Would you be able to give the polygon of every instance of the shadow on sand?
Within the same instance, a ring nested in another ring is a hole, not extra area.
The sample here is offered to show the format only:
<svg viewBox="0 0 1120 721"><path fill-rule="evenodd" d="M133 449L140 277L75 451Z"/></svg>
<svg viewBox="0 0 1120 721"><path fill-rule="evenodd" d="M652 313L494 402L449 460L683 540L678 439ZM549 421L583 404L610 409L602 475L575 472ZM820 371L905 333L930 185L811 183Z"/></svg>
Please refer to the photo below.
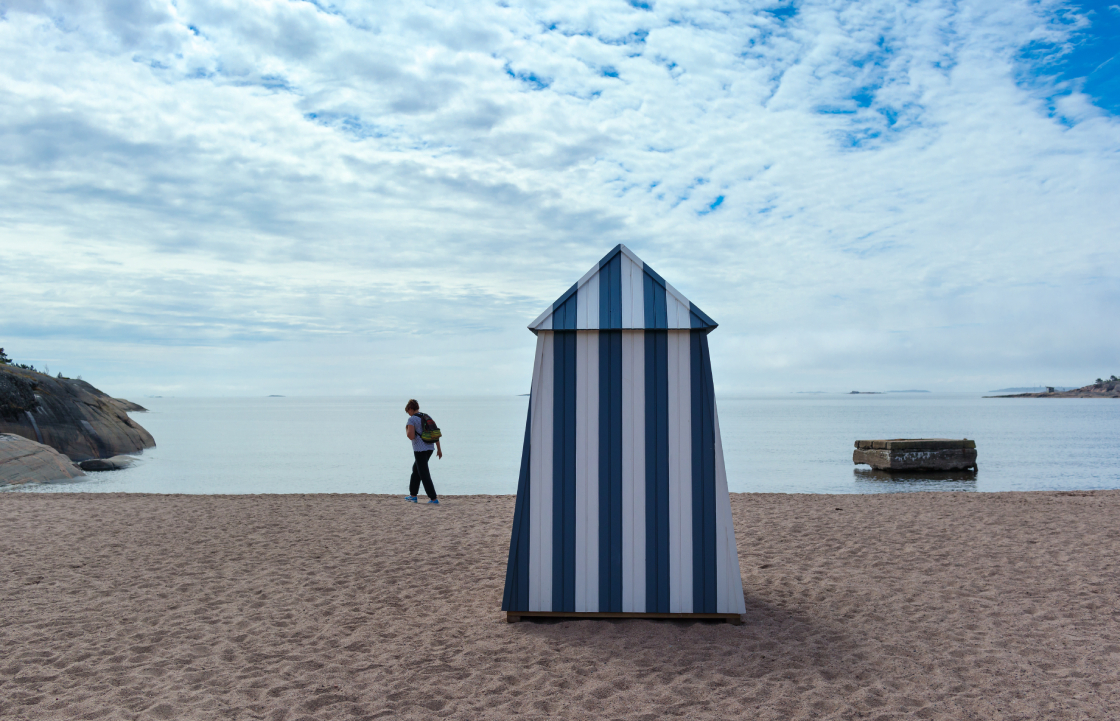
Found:
<svg viewBox="0 0 1120 721"><path fill-rule="evenodd" d="M833 621L747 595L744 622L739 626L708 620L524 618L511 628L546 642L558 650L576 648L595 657L622 664L637 674L674 669L689 669L688 673L705 672L735 678L760 678L773 674L785 675L811 669L814 677L830 680L842 677L861 678L875 672L875 663L863 649L859 635Z"/></svg>

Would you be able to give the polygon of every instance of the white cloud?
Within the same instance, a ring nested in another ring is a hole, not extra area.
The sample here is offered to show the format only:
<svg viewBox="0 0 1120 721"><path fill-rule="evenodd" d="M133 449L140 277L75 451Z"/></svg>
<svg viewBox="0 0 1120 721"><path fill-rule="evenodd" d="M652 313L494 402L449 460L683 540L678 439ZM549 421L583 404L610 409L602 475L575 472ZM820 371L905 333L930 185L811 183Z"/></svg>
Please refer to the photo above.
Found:
<svg viewBox="0 0 1120 721"><path fill-rule="evenodd" d="M437 390L521 391L528 381L532 338L523 326L614 244L624 241L722 324L713 342L719 384L727 389L850 387L888 383L975 387L1040 377L1071 385L1108 371L1120 345L1101 329L1120 299L1114 247L1120 224L1112 207L1120 175L1120 124L1078 92L1050 99L1043 81L1024 84L1021 50L1030 41L1061 42L1077 23L1052 21L1065 7L1055 2L804 2L790 18L768 4L653 2L649 11L623 3L428 4L371 8L362 3L156 1L141 3L8 2L0 12L0 266L4 281L0 336L16 357L62 358L54 365L141 392L168 387L184 392L328 391L344 385L387 393L406 381ZM421 356L445 369L435 375L414 361Z"/></svg>

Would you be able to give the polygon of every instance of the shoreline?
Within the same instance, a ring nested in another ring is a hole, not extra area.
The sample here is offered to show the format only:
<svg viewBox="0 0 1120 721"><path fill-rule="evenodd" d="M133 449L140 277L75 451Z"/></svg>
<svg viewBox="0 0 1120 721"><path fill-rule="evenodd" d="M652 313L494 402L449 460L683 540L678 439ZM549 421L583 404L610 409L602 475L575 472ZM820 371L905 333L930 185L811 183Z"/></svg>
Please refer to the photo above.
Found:
<svg viewBox="0 0 1120 721"><path fill-rule="evenodd" d="M320 492L316 493L293 492L259 493L163 493L144 491L32 491L33 487L72 486L91 482L87 480L61 481L26 483L0 487L0 498L6 494L69 497L89 496L93 497L214 498L238 499L243 498L339 498L399 500L404 498L405 493ZM844 499L861 497L962 494L972 496L992 496L1022 494L1069 495L1120 493L1120 488L1080 488L1029 490L986 490L954 488L939 489L925 487L913 490L857 491L842 493L827 493L808 491L730 491L730 497L814 497ZM481 498L508 499L512 504L516 493L491 494L477 493L464 494L441 492L438 498L460 499ZM923 479L910 482L934 484L941 483L959 483L962 479ZM901 479L900 484L909 482Z"/></svg>
<svg viewBox="0 0 1120 721"><path fill-rule="evenodd" d="M1120 704L1120 604L1120 490L846 494L732 493L731 504L747 606L743 626L679 621L527 621L507 625L500 610L514 496L457 496L432 509L373 494L172 495L116 493L0 494L0 716L13 719L148 718L319 720L342 718L685 718L829 719L866 718L1107 719Z"/></svg>

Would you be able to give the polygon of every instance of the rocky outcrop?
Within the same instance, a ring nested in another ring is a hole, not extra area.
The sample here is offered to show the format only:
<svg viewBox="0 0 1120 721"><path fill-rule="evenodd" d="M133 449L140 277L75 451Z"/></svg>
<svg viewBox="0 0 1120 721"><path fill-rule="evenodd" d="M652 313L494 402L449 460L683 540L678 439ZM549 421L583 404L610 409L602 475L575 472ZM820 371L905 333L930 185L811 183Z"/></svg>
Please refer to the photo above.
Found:
<svg viewBox="0 0 1120 721"><path fill-rule="evenodd" d="M50 447L14 434L0 434L0 487L29 483L39 483L71 479L85 475L67 457Z"/></svg>
<svg viewBox="0 0 1120 721"><path fill-rule="evenodd" d="M102 471L119 470L132 466L136 459L130 456L122 455L105 459L95 458L84 460L76 464L84 471Z"/></svg>
<svg viewBox="0 0 1120 721"><path fill-rule="evenodd" d="M115 398L111 398L110 401L119 408L127 413L128 412L147 412L148 409L134 402L125 399Z"/></svg>
<svg viewBox="0 0 1120 721"><path fill-rule="evenodd" d="M0 365L0 433L14 434L50 446L75 461L135 453L156 445L153 437L142 427L130 418L116 401L90 384L81 380L59 378L7 365Z"/></svg>
<svg viewBox="0 0 1120 721"><path fill-rule="evenodd" d="M889 440L856 440L853 461L857 465L866 464L877 470L888 471L950 471L975 470L977 456L975 441L964 439L893 439Z"/></svg>
<svg viewBox="0 0 1120 721"><path fill-rule="evenodd" d="M1036 393L1026 393L990 396L984 396L984 398L1120 398L1120 382L1111 380L1071 390Z"/></svg>
<svg viewBox="0 0 1120 721"><path fill-rule="evenodd" d="M17 417L22 413L36 409L38 405L38 401L35 395L35 383L28 379L13 373L6 373L0 372L0 420Z"/></svg>

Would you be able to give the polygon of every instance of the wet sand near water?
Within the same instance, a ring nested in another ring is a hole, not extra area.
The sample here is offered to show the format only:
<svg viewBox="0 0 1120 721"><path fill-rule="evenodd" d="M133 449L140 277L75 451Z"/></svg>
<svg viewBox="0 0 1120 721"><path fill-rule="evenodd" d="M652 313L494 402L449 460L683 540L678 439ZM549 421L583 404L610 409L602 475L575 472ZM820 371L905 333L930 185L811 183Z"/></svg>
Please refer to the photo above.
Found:
<svg viewBox="0 0 1120 721"><path fill-rule="evenodd" d="M710 622L620 621L530 621L508 625L499 611L513 507L509 496L448 496L440 507L408 504L398 497L355 495L170 496L127 494L0 494L0 719L475 719L520 718L723 719L1120 719L1120 490L1068 493L821 495L732 494L747 610L742 627Z"/></svg>

